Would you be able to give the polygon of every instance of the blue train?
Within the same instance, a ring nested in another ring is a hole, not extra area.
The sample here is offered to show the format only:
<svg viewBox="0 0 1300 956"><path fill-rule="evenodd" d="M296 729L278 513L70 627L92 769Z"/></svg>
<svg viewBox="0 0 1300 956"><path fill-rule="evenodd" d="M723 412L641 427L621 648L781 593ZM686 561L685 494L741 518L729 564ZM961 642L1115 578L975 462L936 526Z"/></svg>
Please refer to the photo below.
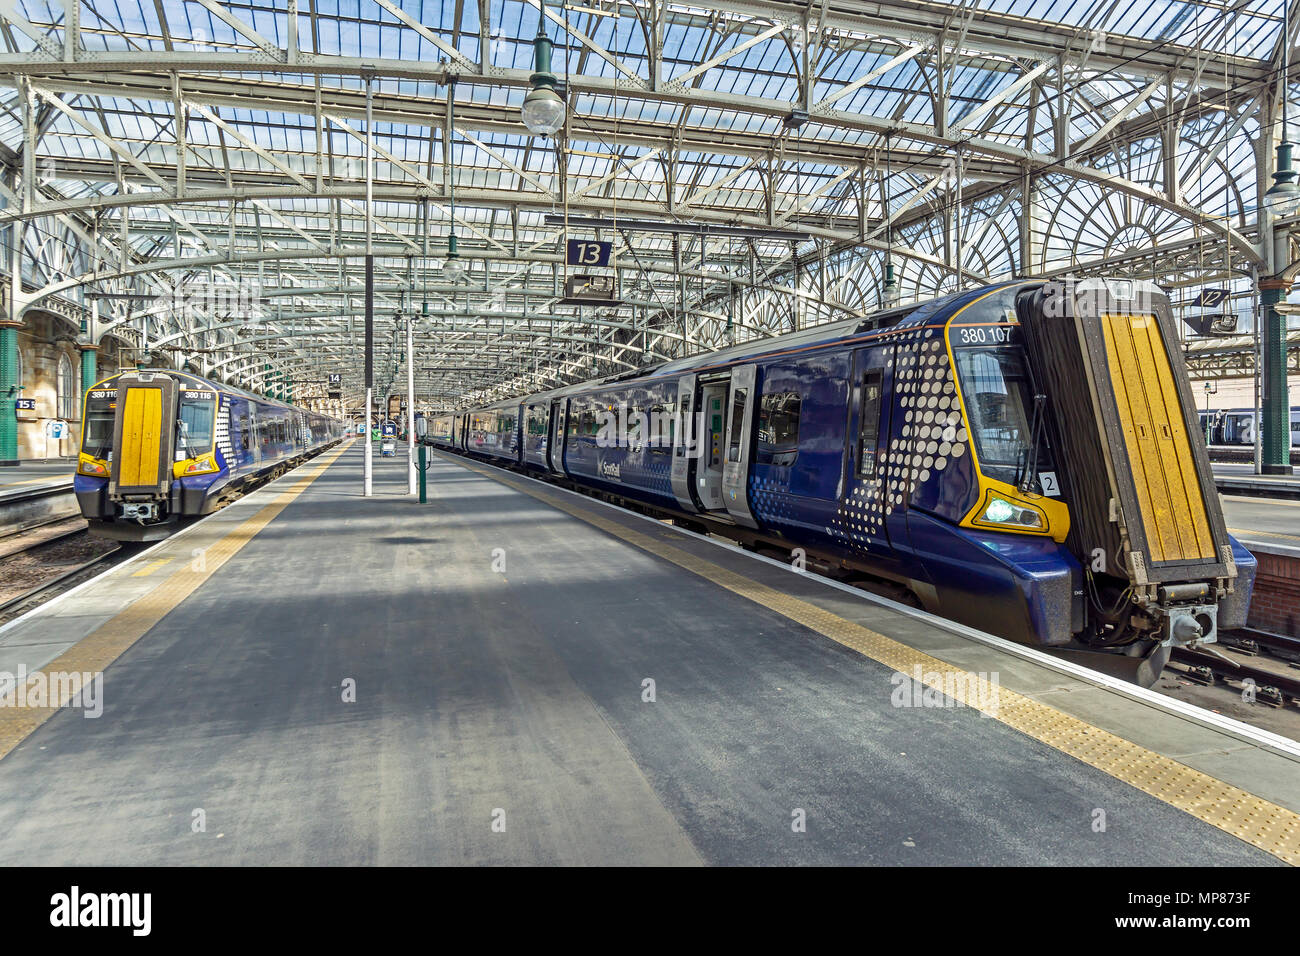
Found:
<svg viewBox="0 0 1300 956"><path fill-rule="evenodd" d="M73 485L78 504L93 533L120 540L143 541L165 538L182 518L209 514L259 481L278 474L343 438L344 424L335 419L182 372L166 370L125 371L96 383L85 395L80 453Z"/></svg>
<svg viewBox="0 0 1300 956"><path fill-rule="evenodd" d="M1244 408L1202 410L1198 413L1200 433L1207 436L1210 446L1253 446L1256 438L1255 410ZM1291 449L1300 450L1300 406L1293 406L1290 410Z"/></svg>
<svg viewBox="0 0 1300 956"><path fill-rule="evenodd" d="M1015 281L675 361L627 374L430 418L425 441L740 541L747 547L787 556L799 551L818 570L1019 642L1055 649L1147 685L1155 679L1175 645L1211 644L1221 630L1245 624L1256 560L1226 530L1167 296L1149 282L1093 281Z"/></svg>

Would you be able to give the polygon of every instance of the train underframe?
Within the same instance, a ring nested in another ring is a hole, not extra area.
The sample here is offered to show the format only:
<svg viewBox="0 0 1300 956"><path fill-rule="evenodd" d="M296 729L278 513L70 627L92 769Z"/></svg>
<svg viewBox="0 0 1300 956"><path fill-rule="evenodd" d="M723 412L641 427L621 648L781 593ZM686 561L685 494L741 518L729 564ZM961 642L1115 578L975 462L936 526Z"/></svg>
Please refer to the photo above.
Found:
<svg viewBox="0 0 1300 956"><path fill-rule="evenodd" d="M111 498L106 481L97 489L76 491L78 503L92 533L98 536L125 542L148 542L161 540L172 534L183 524L214 512L259 486L280 476L330 447L332 442L255 472L215 481L204 487L188 488L177 479L167 495L125 495Z"/></svg>

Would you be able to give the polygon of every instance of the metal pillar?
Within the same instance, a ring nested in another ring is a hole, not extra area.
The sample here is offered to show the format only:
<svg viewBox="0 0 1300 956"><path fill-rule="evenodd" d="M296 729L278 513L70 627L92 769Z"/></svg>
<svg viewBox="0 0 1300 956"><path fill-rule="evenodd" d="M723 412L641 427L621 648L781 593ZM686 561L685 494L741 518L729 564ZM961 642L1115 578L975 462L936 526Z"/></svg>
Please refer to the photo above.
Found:
<svg viewBox="0 0 1300 956"><path fill-rule="evenodd" d="M413 340L414 312L407 316L406 343L407 386L407 404L406 425L408 437L408 494L417 494L417 474L415 448L415 430L414 419L416 406L414 393Z"/></svg>
<svg viewBox="0 0 1300 956"><path fill-rule="evenodd" d="M21 222L13 222L9 228L10 277L8 301L4 302L0 322L0 466L16 466L18 462L16 401L20 394L21 383L17 381L18 355L18 332L23 326L21 319L22 278L21 259L23 240L23 227Z"/></svg>
<svg viewBox="0 0 1300 956"><path fill-rule="evenodd" d="M364 461L363 467L364 477L363 495L369 497L373 492L373 442L372 437L374 392L373 385L373 344L374 334L373 311L374 294L373 281L373 255L367 255L365 259L364 327L365 428Z"/></svg>
<svg viewBox="0 0 1300 956"><path fill-rule="evenodd" d="M1276 305L1285 299L1293 283L1280 277L1260 280L1261 328L1261 343L1260 350L1262 381L1261 447L1260 473L1268 475L1289 475L1293 473L1290 457L1290 409L1287 375L1286 317L1277 310Z"/></svg>
<svg viewBox="0 0 1300 956"><path fill-rule="evenodd" d="M427 497L426 476L428 465L426 448L422 443L418 449L418 499L420 503L427 503Z"/></svg>
<svg viewBox="0 0 1300 956"><path fill-rule="evenodd" d="M81 344L77 347L81 350L81 388L83 395L97 382L97 358L98 346Z"/></svg>
<svg viewBox="0 0 1300 956"><path fill-rule="evenodd" d="M373 492L373 443L371 434L373 414L373 311L374 300L372 238L373 228L373 142L372 78L367 75L365 83L366 131L366 146L365 247L364 314L365 318L364 343L364 368L365 406L363 460L363 496L370 497Z"/></svg>
<svg viewBox="0 0 1300 956"><path fill-rule="evenodd" d="M18 349L18 331L22 326L20 322L0 321L0 466L18 466L18 438L16 400L21 394L20 389L21 383L17 381Z"/></svg>

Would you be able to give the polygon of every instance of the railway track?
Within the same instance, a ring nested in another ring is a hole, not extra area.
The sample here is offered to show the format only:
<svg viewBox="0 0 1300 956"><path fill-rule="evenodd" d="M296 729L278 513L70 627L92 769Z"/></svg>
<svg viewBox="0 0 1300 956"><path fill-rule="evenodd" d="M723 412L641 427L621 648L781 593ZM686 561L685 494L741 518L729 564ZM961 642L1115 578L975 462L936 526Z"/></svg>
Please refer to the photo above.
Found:
<svg viewBox="0 0 1300 956"><path fill-rule="evenodd" d="M1160 692L1236 718L1259 727L1300 739L1300 638L1260 631L1251 627L1222 633L1219 642L1210 649L1174 649L1169 665L1156 686Z"/></svg>
<svg viewBox="0 0 1300 956"><path fill-rule="evenodd" d="M110 564L130 556L135 551L89 535L84 519L77 516L72 518L55 518L32 527L0 537L0 625L19 616L34 607L73 587Z"/></svg>

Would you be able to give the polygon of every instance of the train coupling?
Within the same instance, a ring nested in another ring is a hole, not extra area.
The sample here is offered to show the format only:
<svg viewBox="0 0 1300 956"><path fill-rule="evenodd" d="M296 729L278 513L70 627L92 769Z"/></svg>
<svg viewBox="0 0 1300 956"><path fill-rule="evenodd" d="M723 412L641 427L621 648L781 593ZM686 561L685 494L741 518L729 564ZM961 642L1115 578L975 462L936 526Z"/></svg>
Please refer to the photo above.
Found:
<svg viewBox="0 0 1300 956"><path fill-rule="evenodd" d="M155 502L143 502L141 503L125 503L121 505L121 517L127 520L132 520L143 522L156 520L159 516L159 505Z"/></svg>
<svg viewBox="0 0 1300 956"><path fill-rule="evenodd" d="M1217 603L1197 603L1213 596L1210 585L1203 583L1167 584L1159 588L1161 611L1164 618L1164 646L1193 647L1217 642Z"/></svg>

